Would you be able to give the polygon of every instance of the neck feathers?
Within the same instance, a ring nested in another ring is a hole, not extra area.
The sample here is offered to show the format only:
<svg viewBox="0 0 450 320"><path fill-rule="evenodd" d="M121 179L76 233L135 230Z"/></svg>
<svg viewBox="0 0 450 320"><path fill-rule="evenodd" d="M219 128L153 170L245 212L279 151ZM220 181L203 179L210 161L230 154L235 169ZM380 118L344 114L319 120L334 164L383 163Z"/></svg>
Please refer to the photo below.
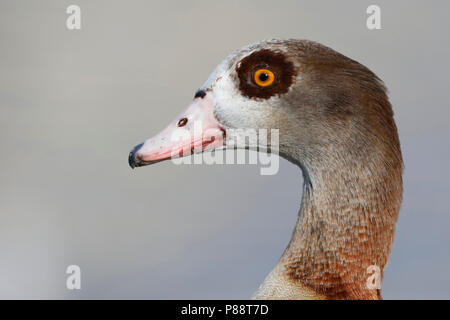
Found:
<svg viewBox="0 0 450 320"><path fill-rule="evenodd" d="M396 129L388 141L382 135L370 145L360 149L365 152L355 152L344 147L341 152L334 150L334 155L315 167L311 166L307 173L304 187L302 203L296 227L291 240L280 261L284 268L286 276L293 282L299 282L321 295L331 299L381 299L380 288L368 280L378 276L380 284L384 268L389 258L402 197L402 161Z"/></svg>
<svg viewBox="0 0 450 320"><path fill-rule="evenodd" d="M377 284L377 279L381 283L384 268L388 260L394 236L396 222L401 203L402 191L401 175L402 167L400 162L397 167L385 164L385 170L379 168L376 175L368 168L360 171L354 167L346 173L329 170L322 172L321 177L310 175L315 181L305 180L302 203L297 223L290 242L276 267L267 278L255 296L257 298L322 299L381 299L381 291Z"/></svg>
<svg viewBox="0 0 450 320"><path fill-rule="evenodd" d="M275 278L287 288L292 286L300 290L289 290L289 295L278 296L278 298L294 298L301 299L309 297L331 299L381 299L380 287L383 271L390 254L402 198L402 171L403 167L397 131L393 119L386 128L373 135L368 135L358 141L365 141L363 146L350 139L348 144L334 144L312 163L301 165L305 178L302 202L297 223L290 242L274 271L269 277ZM266 294L276 296L272 288L268 289L266 284Z"/></svg>

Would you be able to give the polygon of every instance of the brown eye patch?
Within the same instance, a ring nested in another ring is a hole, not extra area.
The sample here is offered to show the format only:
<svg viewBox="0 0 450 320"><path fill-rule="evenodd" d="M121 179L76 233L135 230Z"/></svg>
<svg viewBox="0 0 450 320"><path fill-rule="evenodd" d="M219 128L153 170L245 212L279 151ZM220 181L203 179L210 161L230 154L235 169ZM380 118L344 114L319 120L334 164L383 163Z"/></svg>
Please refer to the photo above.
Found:
<svg viewBox="0 0 450 320"><path fill-rule="evenodd" d="M275 95L280 95L286 93L293 82L296 75L296 71L292 62L288 60L284 54L267 49L263 49L258 51L257 51L244 58L236 65L236 70L239 80L239 89L244 96L251 98L255 98L268 99ZM257 72L261 69L267 69L274 73L274 82L269 86L262 86L255 83L255 72Z"/></svg>

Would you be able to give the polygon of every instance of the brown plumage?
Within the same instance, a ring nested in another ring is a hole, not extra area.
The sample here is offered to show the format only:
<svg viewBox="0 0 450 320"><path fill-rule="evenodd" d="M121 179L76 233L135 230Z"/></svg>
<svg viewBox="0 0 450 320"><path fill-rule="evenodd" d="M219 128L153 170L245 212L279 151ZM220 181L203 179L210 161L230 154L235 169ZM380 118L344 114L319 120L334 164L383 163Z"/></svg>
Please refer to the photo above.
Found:
<svg viewBox="0 0 450 320"><path fill-rule="evenodd" d="M285 269L285 274L290 280L300 282L320 295L333 299L381 299L380 290L369 290L366 285L369 274L366 269L373 264L383 270L389 257L402 196L402 161L400 145L391 105L386 94L386 90L380 79L366 67L326 47L310 42L295 42L289 46L289 53L296 58L302 78L301 89L292 91L285 97L296 102L289 104L290 108L302 108L302 113L291 110L292 114L304 118L307 113L309 130L319 130L310 134L306 149L303 144L286 143L287 158L300 162L303 169L307 171L302 203L297 226L292 239L280 261ZM297 131L284 125L285 133ZM321 123L318 129L310 125ZM298 141L306 140L303 135ZM310 154L301 156L302 151ZM294 145L298 150L290 150Z"/></svg>
<svg viewBox="0 0 450 320"><path fill-rule="evenodd" d="M377 266L382 274L389 257L402 198L402 158L397 130L384 84L376 75L363 65L315 42L300 40L270 40L246 47L229 56L216 70L202 88L204 95L193 102L194 106L200 101L214 113L216 123L211 124L224 132L236 128L254 128L279 129L279 154L302 168L304 179L302 202L297 223L290 242L276 266L255 294L256 299L381 299L380 289L367 287L369 266ZM156 140L150 139L143 145L145 150L135 149L130 156L130 166L147 165L146 159L159 159L154 150L163 139ZM275 82L270 86L262 88L252 82L252 73L261 66L275 72ZM214 140L222 137L221 132Z"/></svg>

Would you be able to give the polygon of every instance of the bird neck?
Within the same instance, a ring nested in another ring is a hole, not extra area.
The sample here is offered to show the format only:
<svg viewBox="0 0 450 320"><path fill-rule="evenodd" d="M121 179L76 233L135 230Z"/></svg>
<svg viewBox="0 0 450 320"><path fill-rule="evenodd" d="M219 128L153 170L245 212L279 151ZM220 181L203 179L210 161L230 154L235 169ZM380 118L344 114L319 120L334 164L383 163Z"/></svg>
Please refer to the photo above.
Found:
<svg viewBox="0 0 450 320"><path fill-rule="evenodd" d="M388 260L395 231L395 227L402 196L402 165L401 156L388 159L384 157L374 157L369 161L355 162L355 159L340 159L314 169L309 170L302 166L304 177L304 186L301 206L296 224L291 240L275 268L266 279L259 291L255 294L255 298L332 299L381 299L380 286L384 268ZM334 166L333 163L347 163L347 171L340 166Z"/></svg>

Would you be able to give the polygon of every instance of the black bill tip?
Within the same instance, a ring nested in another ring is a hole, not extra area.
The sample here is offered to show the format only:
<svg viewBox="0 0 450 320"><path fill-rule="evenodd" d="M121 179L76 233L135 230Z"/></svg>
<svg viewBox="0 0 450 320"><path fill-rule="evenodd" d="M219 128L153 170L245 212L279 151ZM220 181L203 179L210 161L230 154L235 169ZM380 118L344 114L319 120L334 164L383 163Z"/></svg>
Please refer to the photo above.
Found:
<svg viewBox="0 0 450 320"><path fill-rule="evenodd" d="M134 168L139 166L139 162L136 158L136 152L142 147L144 143L141 143L133 148L129 154L128 159L128 163L131 168L134 169Z"/></svg>

